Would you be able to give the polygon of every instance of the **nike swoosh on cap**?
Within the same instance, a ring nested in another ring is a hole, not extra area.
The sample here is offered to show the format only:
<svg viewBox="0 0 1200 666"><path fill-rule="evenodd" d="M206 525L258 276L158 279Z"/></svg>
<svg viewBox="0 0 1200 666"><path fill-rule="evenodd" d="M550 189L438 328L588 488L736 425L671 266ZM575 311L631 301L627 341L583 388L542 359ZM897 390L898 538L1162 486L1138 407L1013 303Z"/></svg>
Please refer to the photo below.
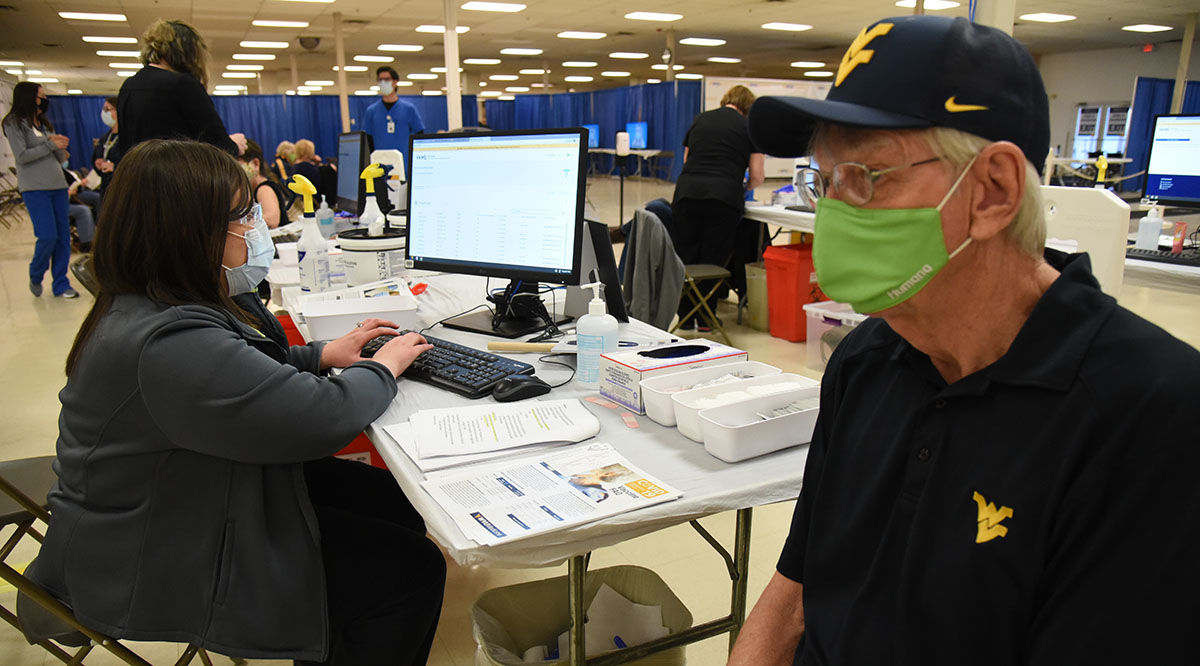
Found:
<svg viewBox="0 0 1200 666"><path fill-rule="evenodd" d="M952 113L972 111L979 111L988 110L988 106L977 105L961 104L955 103L956 96L952 96L945 101L945 110Z"/></svg>

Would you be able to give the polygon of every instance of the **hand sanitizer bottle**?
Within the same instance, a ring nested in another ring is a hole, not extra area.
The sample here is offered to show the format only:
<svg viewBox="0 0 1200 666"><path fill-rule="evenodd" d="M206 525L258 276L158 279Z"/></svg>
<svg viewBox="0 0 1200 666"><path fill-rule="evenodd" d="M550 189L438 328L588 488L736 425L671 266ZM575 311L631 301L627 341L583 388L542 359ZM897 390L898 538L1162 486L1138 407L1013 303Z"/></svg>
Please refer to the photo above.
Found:
<svg viewBox="0 0 1200 666"><path fill-rule="evenodd" d="M327 244L320 232L314 212L312 198L316 193L316 189L306 177L296 174L288 185L290 189L303 197L302 235L297 245L301 290L307 293L324 291L330 289L330 269Z"/></svg>
<svg viewBox="0 0 1200 666"><path fill-rule="evenodd" d="M604 284L597 282L580 286L593 289L594 297L589 303L588 314L580 318L576 326L577 340L577 368L575 380L582 387L599 388L599 362L602 354L614 351L618 348L618 321L606 312L606 305L599 293Z"/></svg>
<svg viewBox="0 0 1200 666"><path fill-rule="evenodd" d="M316 213L316 217L319 229L322 237L327 239L332 237L335 233L334 224L335 219L333 210L328 205L325 196L322 195L321 204Z"/></svg>
<svg viewBox="0 0 1200 666"><path fill-rule="evenodd" d="M1157 203L1151 207L1150 212L1139 222L1138 231L1134 248L1146 250L1157 250L1159 246L1159 241L1163 222L1163 218Z"/></svg>

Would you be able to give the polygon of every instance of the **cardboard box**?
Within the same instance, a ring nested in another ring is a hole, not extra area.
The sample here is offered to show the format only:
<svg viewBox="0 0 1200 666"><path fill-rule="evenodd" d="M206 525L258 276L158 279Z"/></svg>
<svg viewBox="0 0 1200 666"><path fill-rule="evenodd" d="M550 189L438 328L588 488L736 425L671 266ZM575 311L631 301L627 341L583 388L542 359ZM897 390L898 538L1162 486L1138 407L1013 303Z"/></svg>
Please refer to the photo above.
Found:
<svg viewBox="0 0 1200 666"><path fill-rule="evenodd" d="M611 352L600 357L600 394L605 397L639 414L645 413L641 382L649 378L696 368L740 362L748 360L747 352L702 338L644 349Z"/></svg>

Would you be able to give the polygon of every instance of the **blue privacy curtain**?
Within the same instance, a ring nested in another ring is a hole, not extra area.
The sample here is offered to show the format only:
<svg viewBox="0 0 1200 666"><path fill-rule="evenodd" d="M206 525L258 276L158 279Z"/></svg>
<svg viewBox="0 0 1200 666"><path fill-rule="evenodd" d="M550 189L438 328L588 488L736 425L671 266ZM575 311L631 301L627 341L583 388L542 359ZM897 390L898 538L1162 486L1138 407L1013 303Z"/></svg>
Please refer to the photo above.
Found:
<svg viewBox="0 0 1200 666"><path fill-rule="evenodd" d="M603 148L615 148L615 133L624 130L627 122L645 121L648 125L647 147L673 152L675 156L671 163L670 180L676 180L682 167L683 138L695 116L702 111L702 87L699 81L677 81L586 92L533 95L522 95L511 101L487 100L485 106L488 127L495 130L552 128L596 124L600 126L599 145Z"/></svg>
<svg viewBox="0 0 1200 666"><path fill-rule="evenodd" d="M228 131L232 133L240 132L259 143L268 159L273 155L279 142L307 138L314 142L318 155L336 155L337 140L341 127L338 97L331 95L292 96L276 95L243 95L239 96L213 96L213 102ZM53 97L48 115L58 132L69 137L70 166L74 169L90 167L92 147L107 129L99 118L105 96L71 95ZM446 97L401 96L418 109L428 132L447 130ZM356 129L367 107L379 98L354 96L349 98L352 129ZM464 126L478 125L476 96L464 95L462 101Z"/></svg>
<svg viewBox="0 0 1200 666"><path fill-rule="evenodd" d="M1174 80L1138 76L1135 85L1135 95L1130 115L1127 156L1131 161L1124 169L1125 173L1131 174L1146 170L1155 116L1169 114L1174 88ZM1187 81L1181 113L1200 113L1200 81ZM1135 190L1144 190L1145 179L1143 175L1135 180L1126 189Z"/></svg>

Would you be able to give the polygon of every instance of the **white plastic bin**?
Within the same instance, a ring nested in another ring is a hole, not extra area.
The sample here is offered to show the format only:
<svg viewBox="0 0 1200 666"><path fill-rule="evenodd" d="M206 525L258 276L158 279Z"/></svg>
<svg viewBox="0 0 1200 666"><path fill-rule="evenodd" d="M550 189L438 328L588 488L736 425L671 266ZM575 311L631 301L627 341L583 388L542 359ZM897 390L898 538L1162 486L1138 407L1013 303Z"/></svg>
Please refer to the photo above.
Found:
<svg viewBox="0 0 1200 666"><path fill-rule="evenodd" d="M676 426L675 407L671 398L673 394L681 392L670 390L683 386L688 386L716 379L725 375L739 373L751 377L776 375L782 373L781 369L760 362L747 361L728 364L702 367L650 378L642 382L643 399L647 416L663 426Z"/></svg>
<svg viewBox="0 0 1200 666"><path fill-rule="evenodd" d="M814 408L765 420L758 416L759 412L767 413L797 400L819 397L820 386L800 389L700 411L699 418L701 422L705 449L712 455L726 462L733 463L811 442L819 408Z"/></svg>
<svg viewBox="0 0 1200 666"><path fill-rule="evenodd" d="M477 666L516 666L525 664L520 655L530 648L540 645L557 645L558 637L570 625L566 576L491 589L477 599L471 609L473 632L477 645L475 662ZM692 627L692 614L660 577L651 570L635 566L616 566L587 572L584 587L584 608L588 606L602 584L606 584L618 593L637 604L662 606L663 623L673 635ZM685 648L681 646L628 663L640 666L682 666L686 663ZM567 654L554 661L535 662L548 666L567 665Z"/></svg>
<svg viewBox="0 0 1200 666"><path fill-rule="evenodd" d="M823 370L834 350L851 330L867 319L867 315L856 313L849 304L828 301L803 305L807 317L806 362L809 367L818 370Z"/></svg>
<svg viewBox="0 0 1200 666"><path fill-rule="evenodd" d="M693 441L704 443L704 437L699 413L703 408L698 402L702 400L733 391L744 391L750 387L789 382L793 382L805 387L819 386L819 382L810 378L788 373L752 378L729 383L676 393L672 395L677 425L680 432Z"/></svg>

